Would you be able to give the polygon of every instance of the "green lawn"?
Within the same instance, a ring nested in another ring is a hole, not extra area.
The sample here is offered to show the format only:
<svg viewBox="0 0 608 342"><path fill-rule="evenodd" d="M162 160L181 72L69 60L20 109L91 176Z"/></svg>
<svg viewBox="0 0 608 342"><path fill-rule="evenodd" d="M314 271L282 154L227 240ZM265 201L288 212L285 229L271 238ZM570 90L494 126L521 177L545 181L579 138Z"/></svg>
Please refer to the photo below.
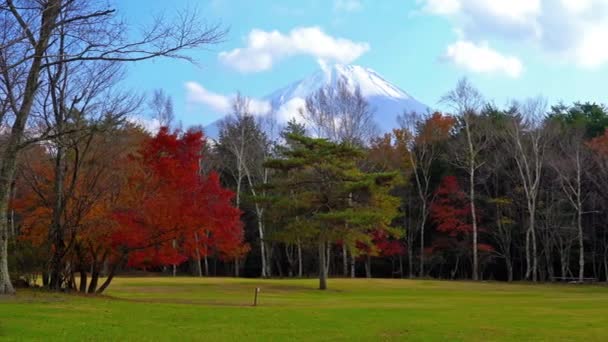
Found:
<svg viewBox="0 0 608 342"><path fill-rule="evenodd" d="M608 339L608 288L601 286L541 285L433 281L342 279L330 279L328 291L316 291L316 280L271 280L216 278L209 279L189 278L119 278L114 281L105 297L92 297L48 293L41 291L21 290L16 297L0 298L0 340L118 340L122 341L159 340L188 341L193 340L274 341L295 340L400 340L417 341L440 340L444 341L537 340L546 341L569 340L600 341ZM261 287L259 307L251 307L255 286Z"/></svg>

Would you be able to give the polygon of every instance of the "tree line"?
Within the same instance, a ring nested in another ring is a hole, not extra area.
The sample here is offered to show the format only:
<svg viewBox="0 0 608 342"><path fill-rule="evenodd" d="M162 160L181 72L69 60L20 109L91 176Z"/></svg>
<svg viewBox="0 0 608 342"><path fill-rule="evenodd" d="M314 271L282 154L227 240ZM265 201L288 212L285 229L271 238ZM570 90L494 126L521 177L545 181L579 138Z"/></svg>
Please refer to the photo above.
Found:
<svg viewBox="0 0 608 342"><path fill-rule="evenodd" d="M94 1L49 0L36 2L3 0L0 4L0 107L1 121L0 210L7 218L0 221L0 293L14 293L14 286L41 283L49 289L102 293L118 272L146 271L203 276L303 277L318 276L320 289L326 289L329 276L358 277L417 277L546 281L590 278L608 280L608 236L606 226L608 171L608 112L604 106L593 103L558 104L550 107L542 97L512 102L502 108L487 100L464 78L440 100L446 112L402 113L391 132L380 134L374 124L375 111L358 90L344 81L315 91L287 124L280 124L273 113L253 116L248 98L238 95L215 140L205 136L202 127L181 128L175 123L171 98L157 90L149 102L149 111L162 128L150 133L129 119L144 107L144 98L119 86L125 63L159 57L193 60L183 51L220 42L227 32L220 27L201 24L195 11L179 12L172 20L157 19L138 35L126 35L129 25L117 19L115 11Z"/></svg>
<svg viewBox="0 0 608 342"><path fill-rule="evenodd" d="M357 90L342 82L335 88L323 88L309 97L295 119L279 130L271 115L259 119L249 113L247 98L237 97L231 114L221 126L219 137L210 150L213 166L221 175L225 185L244 197L239 206L245 213L243 221L251 251L245 261L245 274L251 276L303 276L319 274L322 281L329 274L336 276L427 277L451 279L480 279L546 281L567 280L571 281L606 280L608 273L608 249L605 220L608 149L608 112L603 105L592 103L557 104L550 107L542 96L512 102L501 108L488 100L465 78L440 100L447 112L402 113L393 132L378 135L373 124L374 110Z"/></svg>

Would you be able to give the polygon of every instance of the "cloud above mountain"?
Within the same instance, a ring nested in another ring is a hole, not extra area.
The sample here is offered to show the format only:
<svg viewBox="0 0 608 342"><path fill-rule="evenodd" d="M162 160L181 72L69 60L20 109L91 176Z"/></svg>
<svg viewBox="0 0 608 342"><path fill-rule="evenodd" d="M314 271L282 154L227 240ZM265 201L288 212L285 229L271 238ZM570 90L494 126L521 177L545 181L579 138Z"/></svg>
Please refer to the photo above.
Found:
<svg viewBox="0 0 608 342"><path fill-rule="evenodd" d="M608 46L605 42L608 32L608 0L520 0L498 1L476 0L418 0L423 13L444 17L451 22L455 30L460 33L459 41L451 45L458 46L478 46L484 41L499 40L517 47L531 47L544 52L544 57L578 66L582 68L591 69L608 64ZM476 59L487 53L487 49L478 49ZM504 72L503 68L488 68L487 72ZM497 55L505 55L496 50ZM468 67L461 63L460 67Z"/></svg>
<svg viewBox="0 0 608 342"><path fill-rule="evenodd" d="M325 33L320 27L297 27L287 33L283 33L276 30L272 31L265 31L258 29L251 30L246 41L246 46L228 51L221 52L218 56L219 60L224 64L242 72L259 72L269 70L278 62L286 58L301 55L309 56L321 61L328 62L351 63L371 48L367 42L355 42L345 38L334 37Z"/></svg>
<svg viewBox="0 0 608 342"><path fill-rule="evenodd" d="M475 73L497 73L506 75L513 78L517 78L521 75L523 68L521 61L517 57L504 55L489 47L488 43L484 42L477 44L469 41L459 40L447 47L444 59L449 61L460 67Z"/></svg>
<svg viewBox="0 0 608 342"><path fill-rule="evenodd" d="M225 95L213 92L208 90L198 83L191 81L185 83L186 93L186 97L188 105L204 105L216 112L226 114L230 112L231 110L232 103L236 95ZM255 115L266 114L271 110L271 106L269 102L252 98L248 98L249 102L249 106L251 113Z"/></svg>

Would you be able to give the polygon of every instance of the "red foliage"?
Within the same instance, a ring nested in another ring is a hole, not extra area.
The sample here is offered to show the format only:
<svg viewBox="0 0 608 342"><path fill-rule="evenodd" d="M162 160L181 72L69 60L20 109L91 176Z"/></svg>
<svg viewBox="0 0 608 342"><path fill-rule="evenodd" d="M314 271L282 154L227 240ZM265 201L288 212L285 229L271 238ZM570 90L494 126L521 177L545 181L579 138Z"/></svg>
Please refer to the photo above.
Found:
<svg viewBox="0 0 608 342"><path fill-rule="evenodd" d="M460 234L469 234L472 230L472 225L469 223L470 219L470 204L465 194L461 189L456 176L447 176L442 179L440 186L435 193L436 198L430 209L431 217L437 225L437 230L448 234L451 236L457 236Z"/></svg>
<svg viewBox="0 0 608 342"><path fill-rule="evenodd" d="M438 231L447 234L447 236L440 236L435 239L432 246L425 251L431 253L442 250L459 249L468 249L470 244L470 235L472 232L471 213L470 203L466 195L462 190L455 176L447 176L442 179L440 186L435 193L435 199L430 209L431 218L436 225ZM482 252L488 252L493 251L493 247L487 244L477 243L478 250ZM483 229L478 227L478 231L483 231ZM476 212L480 217L480 210Z"/></svg>
<svg viewBox="0 0 608 342"><path fill-rule="evenodd" d="M243 245L243 229L240 220L240 211L232 205L233 193L220 185L219 177L214 173L202 178L199 173L199 166L203 144L202 132L189 132L182 134L170 133L167 128L162 128L156 136L145 143L139 154L130 158L136 167L128 182L124 200L120 208L114 212L114 218L119 226L111 237L114 247L129 253L128 265L138 267L177 264L197 255L204 256L214 249L222 256L227 256L232 259L240 257L247 252L247 246Z"/></svg>
<svg viewBox="0 0 608 342"><path fill-rule="evenodd" d="M369 233L371 237L371 245L365 242L357 241L356 247L364 255L383 256L387 257L399 255L403 255L405 252L405 247L399 240L393 239L390 236L386 231L382 230L374 230Z"/></svg>

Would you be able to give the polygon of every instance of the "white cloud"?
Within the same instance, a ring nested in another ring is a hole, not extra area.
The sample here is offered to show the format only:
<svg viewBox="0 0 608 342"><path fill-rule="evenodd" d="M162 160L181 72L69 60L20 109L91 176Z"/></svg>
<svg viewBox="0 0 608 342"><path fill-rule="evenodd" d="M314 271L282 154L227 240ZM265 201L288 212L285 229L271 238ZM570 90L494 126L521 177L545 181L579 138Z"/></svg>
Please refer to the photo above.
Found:
<svg viewBox="0 0 608 342"><path fill-rule="evenodd" d="M460 0L426 0L420 1L424 3L423 10L433 14L444 15L448 15L457 13L460 9Z"/></svg>
<svg viewBox="0 0 608 342"><path fill-rule="evenodd" d="M206 89L201 85L195 82L187 82L185 85L187 92L187 102L193 104L203 104L208 106L215 111L223 113L227 113L230 109L231 104L230 97L215 93L211 92Z"/></svg>
<svg viewBox="0 0 608 342"><path fill-rule="evenodd" d="M154 118L148 118L141 116L137 115L127 116L126 120L131 123L139 126L149 133L156 134L159 130L161 126L159 120Z"/></svg>
<svg viewBox="0 0 608 342"><path fill-rule="evenodd" d="M233 98L234 100L235 95L224 95L212 92L206 89L201 85L196 82L189 81L185 85L187 93L186 97L189 104L201 104L207 106L216 112L224 114L229 113L231 109ZM255 115L268 113L271 109L271 106L269 102L252 98L249 98L249 106L251 113Z"/></svg>
<svg viewBox="0 0 608 342"><path fill-rule="evenodd" d="M503 55L489 47L487 43L477 45L471 41L460 40L448 46L444 58L456 65L475 73L501 73L513 78L519 77L523 69L522 63L516 57Z"/></svg>
<svg viewBox="0 0 608 342"><path fill-rule="evenodd" d="M608 49L605 42L608 31L608 0L441 0L418 0L424 12L445 17L451 21L456 29L463 33L465 39L475 41L500 39L518 44L525 43L544 51L546 56L556 56L560 60L570 62L582 67L593 68L608 64Z"/></svg>
<svg viewBox="0 0 608 342"><path fill-rule="evenodd" d="M343 63L350 63L369 50L369 43L355 42L342 38L336 38L326 34L318 27L300 27L292 30L287 34L276 31L266 31L254 29L249 33L246 47L234 49L230 51L221 52L218 57L223 63L243 72L257 72L270 69L278 60L297 55L307 55L319 60Z"/></svg>
<svg viewBox="0 0 608 342"><path fill-rule="evenodd" d="M276 113L277 119L282 122L286 122L293 118L298 122L305 123L305 120L299 114L300 110L304 109L306 105L305 99L298 97L296 97L291 99L280 107Z"/></svg>
<svg viewBox="0 0 608 342"><path fill-rule="evenodd" d="M360 0L334 0L334 10L339 11L352 12L361 10L363 6Z"/></svg>

